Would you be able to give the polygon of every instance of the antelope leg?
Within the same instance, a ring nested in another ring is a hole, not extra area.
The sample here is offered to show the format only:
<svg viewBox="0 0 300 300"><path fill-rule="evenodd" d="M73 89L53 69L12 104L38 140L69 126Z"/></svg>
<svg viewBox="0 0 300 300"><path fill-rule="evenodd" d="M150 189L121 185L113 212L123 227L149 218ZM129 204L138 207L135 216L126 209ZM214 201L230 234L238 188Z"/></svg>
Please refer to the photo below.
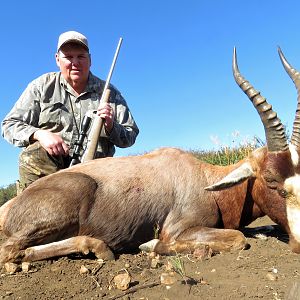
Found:
<svg viewBox="0 0 300 300"><path fill-rule="evenodd" d="M238 250L245 249L248 245L247 241L245 237L240 231L231 229L221 229L209 228L197 226L188 229L181 233L175 240L171 238L158 240L159 239L152 240L146 243L141 245L139 248L144 251L149 252L153 251L159 254L172 255L179 253L193 253L197 249L205 246L209 246L214 252L218 252L234 250Z"/></svg>
<svg viewBox="0 0 300 300"><path fill-rule="evenodd" d="M73 253L82 253L86 255L90 252L93 252L97 258L101 258L105 260L110 260L114 259L114 255L107 245L101 240L94 238L86 236L78 236L70 238L64 240L47 244L30 247L25 250L25 255L22 261L34 261L41 260L56 256L62 256L67 255Z"/></svg>
<svg viewBox="0 0 300 300"><path fill-rule="evenodd" d="M94 238L86 236L78 236L59 241L46 244L42 245L32 246L27 248L22 246L24 243L23 239L14 236L8 239L2 246L0 252L0 263L12 262L29 261L34 261L46 259L51 257L60 256L66 255L74 253L80 253L87 254L91 251L95 254L97 258L101 258L107 260L114 259L114 255L107 245L101 240Z"/></svg>

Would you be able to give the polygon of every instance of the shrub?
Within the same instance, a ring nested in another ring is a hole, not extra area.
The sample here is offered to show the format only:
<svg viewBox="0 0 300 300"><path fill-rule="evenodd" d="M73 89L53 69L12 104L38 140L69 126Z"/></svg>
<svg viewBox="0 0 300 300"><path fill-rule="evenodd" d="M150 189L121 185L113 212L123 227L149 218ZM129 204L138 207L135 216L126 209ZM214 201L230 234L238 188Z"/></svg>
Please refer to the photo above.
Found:
<svg viewBox="0 0 300 300"><path fill-rule="evenodd" d="M6 187L1 187L0 190L0 206L4 204L7 201L16 196L16 186L13 182L13 184L11 184Z"/></svg>

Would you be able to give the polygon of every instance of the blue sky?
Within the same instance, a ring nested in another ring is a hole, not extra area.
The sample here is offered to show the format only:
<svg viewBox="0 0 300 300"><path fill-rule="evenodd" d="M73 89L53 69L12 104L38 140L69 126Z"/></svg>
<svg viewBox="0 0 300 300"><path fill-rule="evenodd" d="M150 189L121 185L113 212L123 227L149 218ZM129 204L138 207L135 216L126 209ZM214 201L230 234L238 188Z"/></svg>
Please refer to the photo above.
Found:
<svg viewBox="0 0 300 300"><path fill-rule="evenodd" d="M221 145L230 145L244 139L251 139L256 135L264 140L264 131L258 115L249 100L234 82L231 69L233 47L236 46L240 71L268 100L291 133L296 106L296 90L281 65L277 52L277 45L281 47L289 62L296 68L300 69L300 41L299 21L300 1L278 1L190 0L183 1L167 0L140 1L136 0L85 1L5 1L1 4L0 19L1 56L0 120L4 118L29 82L44 73L57 70L54 58L58 36L62 32L70 30L80 31L88 37L92 56L92 72L102 78L106 78L120 36L124 39L115 70L111 82L121 90L140 128L140 134L133 148L117 150L117 156L139 154L163 146L179 147L185 149L216 149ZM20 151L0 137L0 187L13 182L18 178L18 156Z"/></svg>

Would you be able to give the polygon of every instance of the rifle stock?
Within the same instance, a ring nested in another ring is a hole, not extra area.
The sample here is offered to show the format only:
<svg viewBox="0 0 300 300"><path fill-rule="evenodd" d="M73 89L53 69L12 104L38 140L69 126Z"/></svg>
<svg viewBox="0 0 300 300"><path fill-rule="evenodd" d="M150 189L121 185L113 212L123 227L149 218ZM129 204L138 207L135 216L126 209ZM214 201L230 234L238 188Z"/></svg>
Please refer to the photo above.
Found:
<svg viewBox="0 0 300 300"><path fill-rule="evenodd" d="M96 115L93 120L92 125L88 139L87 147L82 157L81 162L85 162L94 159L98 144L98 140L104 124L104 119L97 115ZM109 98L110 94L110 89L106 89L105 94L103 98L103 103L108 103Z"/></svg>

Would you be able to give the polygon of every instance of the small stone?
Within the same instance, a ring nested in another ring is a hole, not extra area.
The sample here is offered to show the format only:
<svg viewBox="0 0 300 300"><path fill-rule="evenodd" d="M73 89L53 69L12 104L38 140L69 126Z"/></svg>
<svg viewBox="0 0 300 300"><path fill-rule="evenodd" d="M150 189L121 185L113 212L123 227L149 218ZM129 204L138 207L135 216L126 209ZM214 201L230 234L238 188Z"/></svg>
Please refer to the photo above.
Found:
<svg viewBox="0 0 300 300"><path fill-rule="evenodd" d="M129 287L130 281L131 283L131 278L129 274L127 273L122 273L124 274L119 274L115 276L113 280L114 280L115 286L120 290L127 290Z"/></svg>
<svg viewBox="0 0 300 300"><path fill-rule="evenodd" d="M5 294L6 296L10 296L14 294L13 293L12 291L6 291ZM2 299L2 298L1 297L1 299Z"/></svg>
<svg viewBox="0 0 300 300"><path fill-rule="evenodd" d="M254 235L255 238L260 240L267 241L268 239L268 238L265 234L259 233Z"/></svg>
<svg viewBox="0 0 300 300"><path fill-rule="evenodd" d="M153 258L151 261L151 265L149 266L153 269L156 269L159 265L160 264L160 260L156 258Z"/></svg>
<svg viewBox="0 0 300 300"><path fill-rule="evenodd" d="M29 272L31 268L31 266L32 266L30 262L22 262L22 263L21 267L23 272Z"/></svg>
<svg viewBox="0 0 300 300"><path fill-rule="evenodd" d="M6 262L4 266L6 271L7 272L11 274L15 273L19 271L19 267L18 265L14 263L8 262L7 264Z"/></svg>
<svg viewBox="0 0 300 300"><path fill-rule="evenodd" d="M80 267L80 274L85 274L89 273L89 269L83 265Z"/></svg>
<svg viewBox="0 0 300 300"><path fill-rule="evenodd" d="M278 279L278 276L272 273L267 273L266 277L267 277L268 280L275 281Z"/></svg>

